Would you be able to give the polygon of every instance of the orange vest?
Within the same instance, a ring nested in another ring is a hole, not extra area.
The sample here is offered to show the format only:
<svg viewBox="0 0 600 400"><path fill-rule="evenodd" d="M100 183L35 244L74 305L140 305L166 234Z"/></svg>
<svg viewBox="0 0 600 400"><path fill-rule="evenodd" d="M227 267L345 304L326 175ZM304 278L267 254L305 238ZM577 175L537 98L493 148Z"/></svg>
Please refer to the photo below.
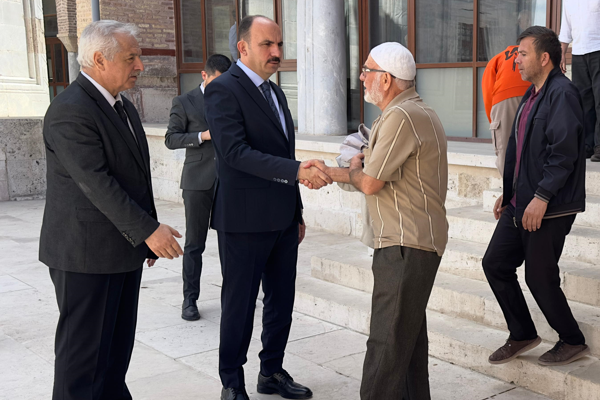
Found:
<svg viewBox="0 0 600 400"><path fill-rule="evenodd" d="M492 106L509 98L523 96L528 88L531 86L530 82L522 80L516 61L518 53L518 46L509 46L506 50L493 57L488 63L484 72L482 80L482 87L483 99L488 120L491 122L490 114Z"/></svg>

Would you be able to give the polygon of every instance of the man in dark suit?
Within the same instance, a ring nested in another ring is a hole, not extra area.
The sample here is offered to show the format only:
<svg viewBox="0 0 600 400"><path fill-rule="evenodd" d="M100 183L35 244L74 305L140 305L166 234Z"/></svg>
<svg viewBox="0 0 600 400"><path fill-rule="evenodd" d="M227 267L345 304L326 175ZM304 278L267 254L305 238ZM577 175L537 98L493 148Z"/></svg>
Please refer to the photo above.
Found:
<svg viewBox="0 0 600 400"><path fill-rule="evenodd" d="M151 267L158 256L172 259L183 253L173 236L181 237L177 231L158 222L152 192L148 146L140 119L132 103L120 95L121 91L132 88L143 69L135 26L114 21L96 21L86 27L80 38L78 60L83 69L75 81L53 101L46 114L43 132L47 156L47 195L40 240L39 259L50 268L50 275L54 284L60 313L55 340L55 372L53 400L126 400L131 398L125 379L134 344L140 283L144 258Z"/></svg>
<svg viewBox="0 0 600 400"><path fill-rule="evenodd" d="M182 319L190 321L201 319L196 303L200 293L200 279L202 268L202 254L205 247L213 199L215 176L215 157L209 129L204 116L204 89L210 82L228 70L232 62L224 55L214 54L207 59L205 69L202 73L203 81L199 87L173 99L168 128L165 137L165 146L170 149L186 148L186 153L180 185L183 193L186 221L186 232L183 263L183 290Z"/></svg>
<svg viewBox="0 0 600 400"><path fill-rule="evenodd" d="M312 397L310 389L296 383L282 367L284 355L292 320L298 247L304 236L304 225L301 212L302 206L297 179L307 179L317 188L332 182L329 177L314 167L300 169L301 163L295 160L295 136L293 123L284 92L268 78L279 69L282 52L282 35L279 26L270 19L260 16L248 16L240 22L238 48L241 59L207 88L205 95L205 113L211 132L217 158L217 179L211 226L218 231L219 250L223 277L219 369L223 386L221 400L247 400L243 369L251 337L256 299L261 281L264 294L261 364L257 390L261 393L279 393L283 398L306 399Z"/></svg>

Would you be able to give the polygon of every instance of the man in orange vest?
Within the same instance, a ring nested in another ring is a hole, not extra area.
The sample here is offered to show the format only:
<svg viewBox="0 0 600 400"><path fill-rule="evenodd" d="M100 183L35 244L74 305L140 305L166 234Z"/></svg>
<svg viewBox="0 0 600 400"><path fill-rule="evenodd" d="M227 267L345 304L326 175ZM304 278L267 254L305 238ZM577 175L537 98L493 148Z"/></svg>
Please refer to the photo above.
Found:
<svg viewBox="0 0 600 400"><path fill-rule="evenodd" d="M482 80L482 89L485 108L490 125L492 140L497 158L496 165L501 176L504 174L504 168L505 154L513 123L522 97L531 84L522 79L515 61L518 54L518 46L511 45L490 60L487 65Z"/></svg>

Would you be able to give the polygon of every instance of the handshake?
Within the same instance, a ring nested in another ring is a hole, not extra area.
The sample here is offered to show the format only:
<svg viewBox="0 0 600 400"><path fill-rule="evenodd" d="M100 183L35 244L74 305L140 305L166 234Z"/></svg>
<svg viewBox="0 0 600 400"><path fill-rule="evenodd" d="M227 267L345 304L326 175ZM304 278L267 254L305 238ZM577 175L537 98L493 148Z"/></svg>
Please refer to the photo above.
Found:
<svg viewBox="0 0 600 400"><path fill-rule="evenodd" d="M350 181L350 177L349 172L356 169L362 170L362 160L364 156L361 152L351 159L349 168L328 167L323 160L309 160L301 163L298 175L299 182L310 189L319 189L334 182L349 183Z"/></svg>

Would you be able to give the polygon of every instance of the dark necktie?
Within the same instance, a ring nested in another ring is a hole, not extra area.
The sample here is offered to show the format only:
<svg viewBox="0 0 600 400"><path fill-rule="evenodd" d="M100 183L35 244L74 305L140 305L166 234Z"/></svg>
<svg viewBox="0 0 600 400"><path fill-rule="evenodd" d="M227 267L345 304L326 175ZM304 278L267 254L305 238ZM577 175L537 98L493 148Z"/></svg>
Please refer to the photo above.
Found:
<svg viewBox="0 0 600 400"><path fill-rule="evenodd" d="M279 122L279 126L281 126L281 122L277 108L273 100L271 93L271 89L269 81L268 80L264 82L259 86L259 87L263 95L267 101L275 116L277 121Z"/></svg>
<svg viewBox="0 0 600 400"><path fill-rule="evenodd" d="M127 115L124 109L122 102L119 100L115 103L114 107L117 113L127 128L132 134L137 145L139 146L137 138L134 132L131 132L131 130L128 121Z"/></svg>

